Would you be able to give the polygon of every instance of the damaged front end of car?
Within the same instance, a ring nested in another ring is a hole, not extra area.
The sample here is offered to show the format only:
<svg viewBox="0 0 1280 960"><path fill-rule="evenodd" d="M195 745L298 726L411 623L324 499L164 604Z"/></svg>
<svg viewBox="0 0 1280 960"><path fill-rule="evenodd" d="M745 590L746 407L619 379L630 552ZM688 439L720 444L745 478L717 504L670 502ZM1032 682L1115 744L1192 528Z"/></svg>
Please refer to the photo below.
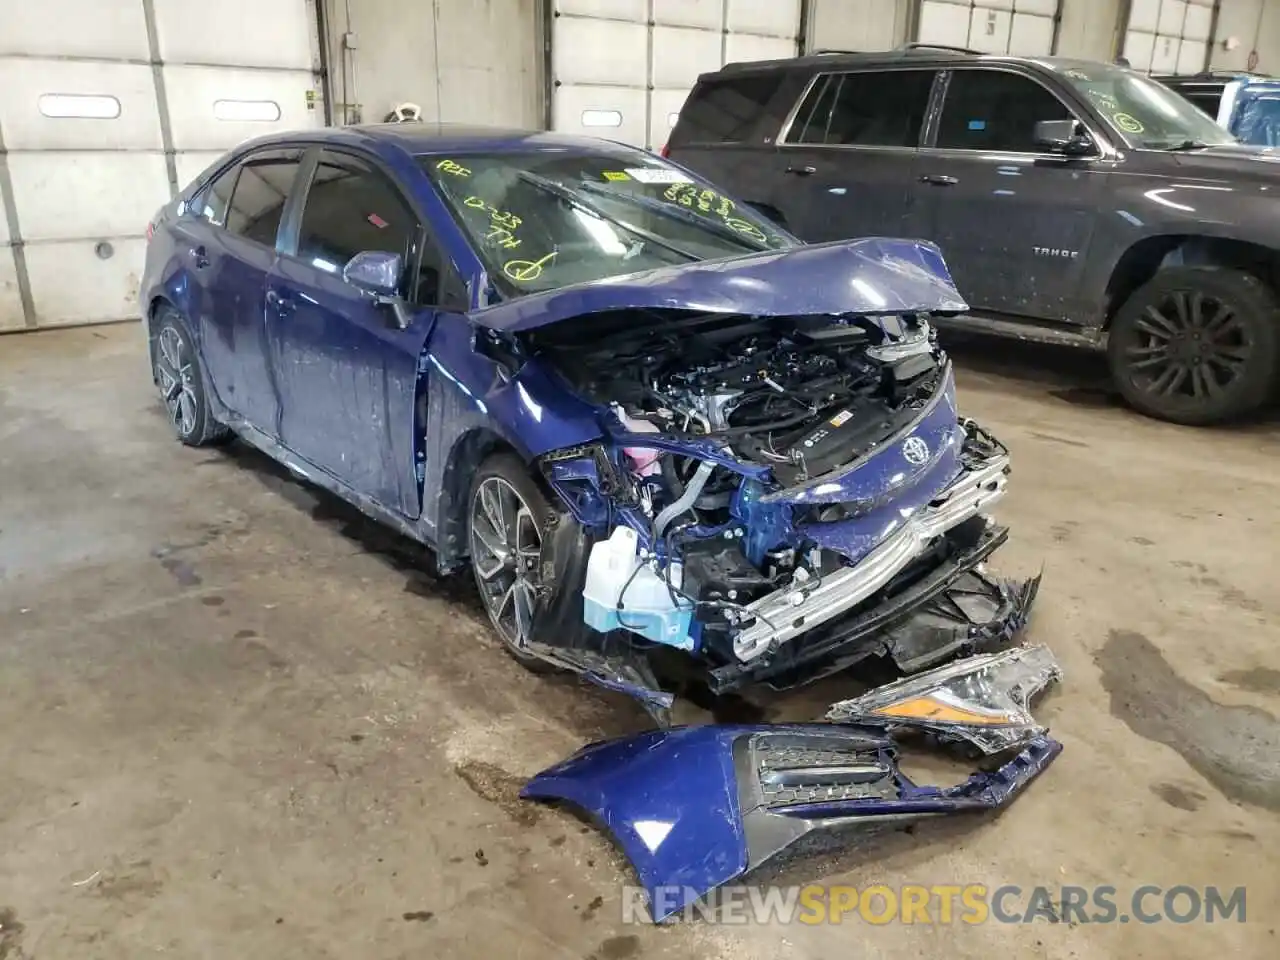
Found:
<svg viewBox="0 0 1280 960"><path fill-rule="evenodd" d="M597 413L603 435L597 443L552 452L538 461L546 484L563 502L565 516L542 548L544 603L529 652L639 697L657 716L668 703L654 665L675 650L698 665L712 694L724 694L759 682L781 688L811 681L873 655L886 655L907 674L1006 641L1023 626L1039 581L1006 581L988 574L984 563L1009 535L986 514L1005 491L1010 466L1007 450L981 426L958 415L952 364L937 344L929 317L965 309L934 246L912 241L862 240L682 268L641 287L644 296L616 297L618 306L534 324L511 314L486 335L546 368Z"/></svg>

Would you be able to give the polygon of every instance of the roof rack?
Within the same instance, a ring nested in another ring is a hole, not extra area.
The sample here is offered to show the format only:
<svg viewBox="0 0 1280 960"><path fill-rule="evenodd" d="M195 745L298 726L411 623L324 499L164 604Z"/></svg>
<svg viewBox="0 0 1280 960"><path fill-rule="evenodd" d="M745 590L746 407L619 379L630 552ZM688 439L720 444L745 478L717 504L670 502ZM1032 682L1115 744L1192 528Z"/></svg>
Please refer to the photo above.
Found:
<svg viewBox="0 0 1280 960"><path fill-rule="evenodd" d="M982 51L964 47L936 43L916 42L910 42L903 45L902 49L910 50L923 49L931 49L971 55L983 55Z"/></svg>
<svg viewBox="0 0 1280 960"><path fill-rule="evenodd" d="M863 52L854 50L831 48L822 48L811 51L811 55L828 55L855 54Z"/></svg>

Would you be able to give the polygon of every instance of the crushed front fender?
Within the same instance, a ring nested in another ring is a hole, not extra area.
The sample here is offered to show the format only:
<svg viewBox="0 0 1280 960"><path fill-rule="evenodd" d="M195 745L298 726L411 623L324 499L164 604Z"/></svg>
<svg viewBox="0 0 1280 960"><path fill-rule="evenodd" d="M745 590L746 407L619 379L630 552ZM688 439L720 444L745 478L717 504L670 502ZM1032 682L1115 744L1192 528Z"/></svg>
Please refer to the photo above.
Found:
<svg viewBox="0 0 1280 960"><path fill-rule="evenodd" d="M977 773L961 784L944 788L917 785L899 770L894 742L875 728L827 724L715 725L660 730L591 745L532 778L520 794L525 798L567 802L586 812L611 833L627 855L649 897L650 916L656 923L686 908L712 890L752 870L815 831L832 831L875 822L998 808L1008 803L1061 752L1061 744L1047 737L1036 737L995 772Z"/></svg>

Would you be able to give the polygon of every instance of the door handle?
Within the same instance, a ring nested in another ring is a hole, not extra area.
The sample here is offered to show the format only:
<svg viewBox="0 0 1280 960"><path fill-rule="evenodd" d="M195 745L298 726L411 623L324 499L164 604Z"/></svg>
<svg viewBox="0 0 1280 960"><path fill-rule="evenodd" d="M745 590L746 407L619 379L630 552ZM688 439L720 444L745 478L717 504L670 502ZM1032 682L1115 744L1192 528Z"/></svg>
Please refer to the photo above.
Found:
<svg viewBox="0 0 1280 960"><path fill-rule="evenodd" d="M195 267L201 269L209 266L210 262L207 256L207 251L204 245L199 245L190 249L189 253L193 259Z"/></svg>
<svg viewBox="0 0 1280 960"><path fill-rule="evenodd" d="M958 184L959 181L957 177L946 175L923 175L919 177L919 182L940 186L950 186Z"/></svg>
<svg viewBox="0 0 1280 960"><path fill-rule="evenodd" d="M265 299L268 307L272 308L277 316L282 318L292 314L296 306L295 301L291 298L286 296L282 296L276 289L272 288L267 290Z"/></svg>
<svg viewBox="0 0 1280 960"><path fill-rule="evenodd" d="M786 173L798 176L811 176L817 172L816 166L808 165L799 167L788 165L785 171Z"/></svg>

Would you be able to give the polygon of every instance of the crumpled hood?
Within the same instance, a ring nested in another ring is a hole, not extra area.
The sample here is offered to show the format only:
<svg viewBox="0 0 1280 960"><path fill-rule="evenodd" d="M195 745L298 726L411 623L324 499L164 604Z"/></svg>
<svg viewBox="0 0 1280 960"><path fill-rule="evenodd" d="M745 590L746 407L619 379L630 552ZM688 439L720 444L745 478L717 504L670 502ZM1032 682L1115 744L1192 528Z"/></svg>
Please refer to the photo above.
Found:
<svg viewBox="0 0 1280 960"><path fill-rule="evenodd" d="M843 314L953 313L966 310L937 246L925 241L882 238L866 238L797 247L722 260L695 262L555 289L513 299L470 313L474 322L501 332L527 331L585 314L626 309L676 309L712 313L738 313L756 316Z"/></svg>

